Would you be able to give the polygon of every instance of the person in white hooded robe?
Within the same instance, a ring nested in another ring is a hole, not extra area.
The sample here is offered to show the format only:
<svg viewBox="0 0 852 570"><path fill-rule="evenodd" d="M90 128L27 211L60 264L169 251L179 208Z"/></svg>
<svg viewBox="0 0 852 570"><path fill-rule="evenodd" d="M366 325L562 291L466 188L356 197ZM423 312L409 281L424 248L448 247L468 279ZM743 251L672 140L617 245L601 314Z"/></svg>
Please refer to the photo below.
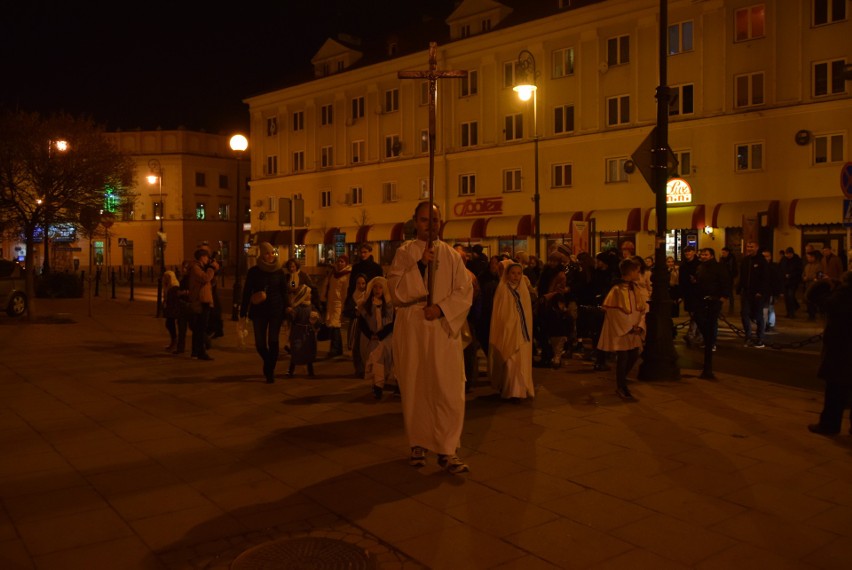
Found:
<svg viewBox="0 0 852 570"><path fill-rule="evenodd" d="M532 371L532 341L533 329L531 297L521 263L505 259L499 284L495 293L491 321L488 356L489 370L492 386L503 399L517 400L534 397L534 391Z"/></svg>
<svg viewBox="0 0 852 570"><path fill-rule="evenodd" d="M396 310L396 319L393 338L393 350L396 375L401 395L404 421L411 451L409 463L417 467L425 465L427 450L438 453L438 464L451 473L463 473L470 469L457 455L464 420L465 402L465 377L461 331L472 303L472 283L462 258L449 244L437 239L429 247L430 223L433 237L437 237L441 217L439 209L434 205L430 216L429 202L421 202L415 210L414 217L417 237L402 244L396 252L387 277L389 287ZM434 258L435 264L432 304L428 304L427 266Z"/></svg>

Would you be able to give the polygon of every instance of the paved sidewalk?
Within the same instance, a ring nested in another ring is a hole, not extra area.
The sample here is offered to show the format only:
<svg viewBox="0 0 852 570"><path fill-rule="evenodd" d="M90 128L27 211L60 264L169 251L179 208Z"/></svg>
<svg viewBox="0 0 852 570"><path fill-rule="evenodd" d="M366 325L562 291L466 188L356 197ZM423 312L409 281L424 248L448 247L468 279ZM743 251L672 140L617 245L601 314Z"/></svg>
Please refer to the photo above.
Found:
<svg viewBox="0 0 852 570"><path fill-rule="evenodd" d="M718 373L716 383L697 379L698 370L683 370L680 382L634 382L631 389L641 402L628 405L615 398L612 372L592 372L590 363L570 359L560 370L536 369L537 399L513 405L494 397L484 377L469 398L461 452L473 471L460 477L441 472L431 455L425 468L409 467L399 400L389 392L377 402L365 381L353 378L349 359L317 362L317 379L285 378L286 361L279 363L277 383L265 385L254 348L237 346L233 322L226 320L226 336L214 342L212 363L166 354L167 334L145 290L134 301L94 298L90 318L86 300L39 300L40 312L60 317L37 324L0 319L0 569L284 568L295 559L287 544L321 545L328 561L336 552L362 552L366 568L632 568L847 568L852 555L852 435L827 438L810 434L804 426L815 421L821 406L821 393ZM257 564L261 552L279 563Z"/></svg>

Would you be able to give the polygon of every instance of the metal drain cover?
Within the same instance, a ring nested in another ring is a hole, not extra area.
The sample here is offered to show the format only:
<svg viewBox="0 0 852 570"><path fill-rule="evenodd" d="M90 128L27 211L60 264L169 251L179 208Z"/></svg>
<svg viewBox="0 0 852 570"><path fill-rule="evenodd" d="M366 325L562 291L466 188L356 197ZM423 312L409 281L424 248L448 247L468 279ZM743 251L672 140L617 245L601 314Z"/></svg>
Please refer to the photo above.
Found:
<svg viewBox="0 0 852 570"><path fill-rule="evenodd" d="M375 565L367 551L342 540L318 537L303 537L305 538L281 539L265 543L252 548L239 555L231 565L231 570L281 570L286 569L303 570L373 570Z"/></svg>

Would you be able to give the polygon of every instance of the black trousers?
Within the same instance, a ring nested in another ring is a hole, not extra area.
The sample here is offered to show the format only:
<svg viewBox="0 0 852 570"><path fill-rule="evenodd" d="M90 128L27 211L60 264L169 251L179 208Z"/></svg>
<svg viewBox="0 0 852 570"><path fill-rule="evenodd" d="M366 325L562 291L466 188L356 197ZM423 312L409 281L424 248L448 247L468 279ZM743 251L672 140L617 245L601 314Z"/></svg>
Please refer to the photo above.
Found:
<svg viewBox="0 0 852 570"><path fill-rule="evenodd" d="M263 368L264 376L268 378L272 376L279 356L280 343L279 339L283 321L283 314L274 316L264 315L253 316L252 320L255 343L256 350L263 360Z"/></svg>
<svg viewBox="0 0 852 570"><path fill-rule="evenodd" d="M842 418L844 411L850 407L850 396L852 396L852 385L835 382L826 382L824 397L824 408L820 415L820 425L827 430L836 432L840 431L842 423ZM850 411L850 422L852 422L852 411Z"/></svg>

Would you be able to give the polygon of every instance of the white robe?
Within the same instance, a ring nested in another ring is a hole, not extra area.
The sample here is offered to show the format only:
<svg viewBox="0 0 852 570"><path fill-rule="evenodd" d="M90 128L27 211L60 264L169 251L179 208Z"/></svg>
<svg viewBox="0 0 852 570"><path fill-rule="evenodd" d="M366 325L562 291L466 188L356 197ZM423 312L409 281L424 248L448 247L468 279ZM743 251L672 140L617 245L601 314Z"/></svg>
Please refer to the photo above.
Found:
<svg viewBox="0 0 852 570"><path fill-rule="evenodd" d="M505 399L534 397L534 390L532 370L532 341L533 331L531 297L524 278L517 287L518 299L522 308L524 318L522 322L516 299L506 278L508 272L505 270L495 293L492 312L488 355L489 373L492 387ZM526 328L527 334L523 335L522 326Z"/></svg>
<svg viewBox="0 0 852 570"><path fill-rule="evenodd" d="M404 421L410 446L419 446L440 454L453 455L459 446L465 411L465 377L461 331L472 303L472 283L461 256L447 244L439 241L435 242L437 266L434 279L433 302L441 308L443 317L428 322L423 315L427 294L426 274L421 275L417 262L422 256L427 242L419 240L410 240L401 245L397 251L387 276L388 284L397 311L393 337L394 366L401 394Z"/></svg>
<svg viewBox="0 0 852 570"><path fill-rule="evenodd" d="M601 305L606 311L603 325L597 346L601 350L611 352L624 351L643 347L645 335L645 317L648 306L640 286L634 283L629 283L622 281L612 287ZM639 332L634 332L634 326L640 328Z"/></svg>

